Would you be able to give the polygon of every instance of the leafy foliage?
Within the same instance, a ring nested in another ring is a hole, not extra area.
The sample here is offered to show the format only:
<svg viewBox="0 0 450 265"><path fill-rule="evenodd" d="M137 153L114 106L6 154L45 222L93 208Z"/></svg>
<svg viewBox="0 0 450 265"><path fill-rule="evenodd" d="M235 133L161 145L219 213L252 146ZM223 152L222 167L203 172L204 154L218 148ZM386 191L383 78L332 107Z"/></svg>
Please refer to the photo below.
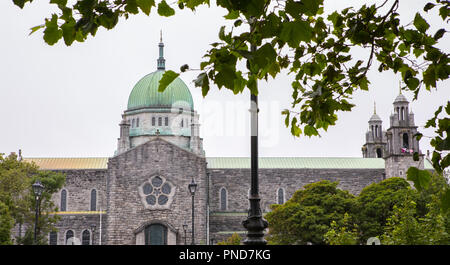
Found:
<svg viewBox="0 0 450 265"><path fill-rule="evenodd" d="M237 233L233 233L232 235L225 240L218 242L217 245L239 245L241 244L241 240L242 238Z"/></svg>
<svg viewBox="0 0 450 265"><path fill-rule="evenodd" d="M270 244L305 244L309 243L316 244L325 244L325 240L324 236L333 221L340 226L344 223L344 217L346 213L350 213L354 208L355 201L354 196L347 192L337 189L338 182L321 181L306 185L303 189L296 191L291 199L282 205L272 205L272 212L267 213L265 217L269 223L269 233L268 238Z"/></svg>
<svg viewBox="0 0 450 265"><path fill-rule="evenodd" d="M350 216L346 213L345 213L342 226L339 227L335 221L332 221L330 229L324 236L326 243L330 245L356 245L358 242L358 234L357 227L353 225L355 223L350 221Z"/></svg>
<svg viewBox="0 0 450 265"><path fill-rule="evenodd" d="M49 213L57 210L51 199L51 195L61 189L65 182L65 176L59 173L39 171L37 165L18 160L15 154L5 157L0 153L0 210L1 214L0 223L0 244L5 244L12 243L10 239L3 234L7 229L9 234L12 226L17 224L26 227L25 236L21 238L16 238L18 244L33 244L36 201L32 190L31 185L38 180L44 185L44 190L39 201L38 238L37 237L38 244L47 244L46 235L54 229L54 225L59 218Z"/></svg>

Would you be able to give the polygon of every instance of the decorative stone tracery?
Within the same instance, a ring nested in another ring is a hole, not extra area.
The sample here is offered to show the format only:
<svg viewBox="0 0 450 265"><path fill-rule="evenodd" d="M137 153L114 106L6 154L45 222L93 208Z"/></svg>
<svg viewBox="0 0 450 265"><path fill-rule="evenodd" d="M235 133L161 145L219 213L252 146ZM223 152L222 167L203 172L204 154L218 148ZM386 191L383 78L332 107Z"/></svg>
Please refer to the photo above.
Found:
<svg viewBox="0 0 450 265"><path fill-rule="evenodd" d="M176 187L172 183L168 181L162 176L157 175L152 177L143 183L141 185L138 189L139 194L142 202L145 208L150 210L165 209L169 209L173 199L174 193L175 195Z"/></svg>

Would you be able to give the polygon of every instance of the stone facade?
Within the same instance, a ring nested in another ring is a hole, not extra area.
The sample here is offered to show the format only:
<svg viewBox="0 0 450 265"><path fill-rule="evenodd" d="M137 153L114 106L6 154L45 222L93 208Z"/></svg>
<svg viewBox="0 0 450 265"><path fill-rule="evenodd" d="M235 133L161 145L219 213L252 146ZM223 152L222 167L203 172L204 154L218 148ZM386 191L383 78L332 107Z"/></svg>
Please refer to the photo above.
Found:
<svg viewBox="0 0 450 265"><path fill-rule="evenodd" d="M57 244L65 244L69 235L80 239L89 231L89 244L131 245L184 244L187 235L186 243L191 244L192 197L195 208L194 240L198 244L216 243L236 232L243 236L245 232L241 222L247 218L249 206L250 176L249 163L232 163L228 167L221 164L208 165L199 131L199 117L193 106L192 96L187 86L178 77L162 92L158 92L159 82L165 70L165 60L163 56L163 42L159 44L160 57L157 61L157 71L145 76L134 87L129 97L127 110L123 112L116 152L101 169L87 169L81 165L75 168L51 167L46 169L65 173L67 177L65 187L52 197L61 210L55 213L61 217L57 227ZM417 130L412 113L408 113L408 101L400 94L394 102L395 113L390 118L390 127L386 132L382 130L382 120L375 112L369 121L369 130L366 134L366 142L363 148L363 163L355 163L348 158L345 166L320 162L302 166L298 159L284 161L277 166L272 165L259 168L259 186L263 213L270 211L270 205L283 203L291 198L294 192L308 184L323 180L338 181L338 187L356 195L366 186L406 172L407 167L418 164L412 160L412 154L403 152L403 148L420 152L417 140L413 137ZM194 180L197 184L197 189L193 198L187 186ZM422 156L422 169L424 161Z"/></svg>

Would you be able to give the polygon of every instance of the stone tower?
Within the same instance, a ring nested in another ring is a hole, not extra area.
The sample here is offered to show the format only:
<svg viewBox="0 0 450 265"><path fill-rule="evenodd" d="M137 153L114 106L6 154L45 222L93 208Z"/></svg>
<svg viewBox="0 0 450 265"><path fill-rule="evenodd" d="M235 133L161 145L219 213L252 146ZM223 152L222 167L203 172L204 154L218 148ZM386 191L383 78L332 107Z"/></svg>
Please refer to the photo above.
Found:
<svg viewBox="0 0 450 265"><path fill-rule="evenodd" d="M382 121L380 117L376 113L376 108L374 102L374 112L369 121L369 129L366 133L366 142L362 148L363 158L381 158L385 156L386 148L386 132L382 130Z"/></svg>
<svg viewBox="0 0 450 265"><path fill-rule="evenodd" d="M414 166L423 169L424 165L424 155L422 155L419 147L419 143L414 135L417 133L417 127L414 122L414 114L409 109L409 103L405 96L400 92L393 103L394 107L394 112L390 117L390 127L386 133L387 145L385 159L385 167L386 177L401 177L406 178L406 172L410 166ZM419 161L414 161L413 156L414 152L419 152Z"/></svg>

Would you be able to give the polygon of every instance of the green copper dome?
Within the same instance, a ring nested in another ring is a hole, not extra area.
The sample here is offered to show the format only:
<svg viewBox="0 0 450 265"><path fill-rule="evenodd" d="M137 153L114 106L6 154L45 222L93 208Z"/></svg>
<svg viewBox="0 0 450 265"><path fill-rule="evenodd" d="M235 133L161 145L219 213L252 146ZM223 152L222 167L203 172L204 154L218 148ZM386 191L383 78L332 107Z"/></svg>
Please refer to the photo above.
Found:
<svg viewBox="0 0 450 265"><path fill-rule="evenodd" d="M132 90L128 99L128 110L140 109L141 108L181 108L194 110L192 96L186 84L178 77L166 88L164 92L158 92L159 82L163 75L164 71L163 70L159 70L145 76L136 83Z"/></svg>

